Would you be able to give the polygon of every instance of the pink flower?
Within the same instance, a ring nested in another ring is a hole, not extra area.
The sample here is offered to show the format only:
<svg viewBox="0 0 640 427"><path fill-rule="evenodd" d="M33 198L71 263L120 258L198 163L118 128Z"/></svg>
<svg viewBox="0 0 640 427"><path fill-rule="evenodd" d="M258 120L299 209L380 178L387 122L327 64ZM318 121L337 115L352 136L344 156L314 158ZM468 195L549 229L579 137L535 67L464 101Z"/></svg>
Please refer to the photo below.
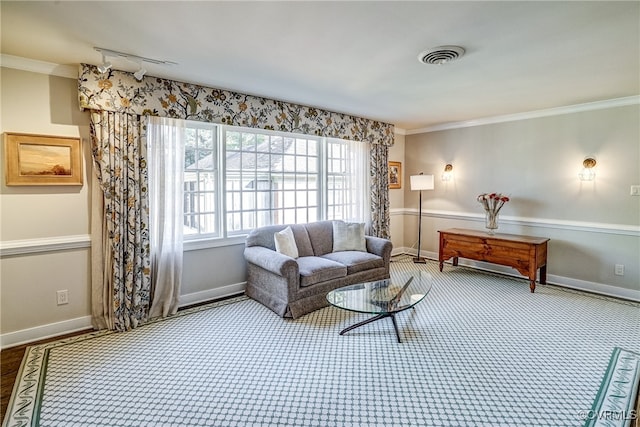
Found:
<svg viewBox="0 0 640 427"><path fill-rule="evenodd" d="M510 200L509 197L500 193L494 193L485 193L481 194L477 197L477 201L482 204L484 209L488 212L493 213L494 215L498 213L504 204Z"/></svg>

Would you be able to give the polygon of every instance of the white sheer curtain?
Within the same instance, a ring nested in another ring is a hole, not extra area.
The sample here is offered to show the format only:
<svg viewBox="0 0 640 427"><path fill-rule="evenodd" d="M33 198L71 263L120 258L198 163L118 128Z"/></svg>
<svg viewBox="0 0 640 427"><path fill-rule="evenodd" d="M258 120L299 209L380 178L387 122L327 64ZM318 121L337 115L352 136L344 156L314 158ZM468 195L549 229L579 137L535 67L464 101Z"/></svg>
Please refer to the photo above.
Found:
<svg viewBox="0 0 640 427"><path fill-rule="evenodd" d="M348 211L344 213L346 221L360 222L364 222L368 230L371 222L370 201L370 181L369 177L370 151L370 144L365 142L355 141L346 141L348 148L348 153L349 163L348 167L350 184L348 196L350 203L346 204Z"/></svg>
<svg viewBox="0 0 640 427"><path fill-rule="evenodd" d="M178 307L182 276L183 252L183 185L185 134L184 121L175 119L156 117L149 117L147 131L148 163L149 178L151 269L153 295L150 311L150 317L165 316L175 314Z"/></svg>

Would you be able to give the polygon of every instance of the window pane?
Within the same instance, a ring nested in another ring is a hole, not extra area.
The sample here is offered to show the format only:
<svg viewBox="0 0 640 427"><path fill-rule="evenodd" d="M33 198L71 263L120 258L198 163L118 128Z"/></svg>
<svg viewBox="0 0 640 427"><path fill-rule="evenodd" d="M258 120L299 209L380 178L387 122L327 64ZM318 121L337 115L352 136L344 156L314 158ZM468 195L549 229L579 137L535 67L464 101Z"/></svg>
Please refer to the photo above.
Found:
<svg viewBox="0 0 640 427"><path fill-rule="evenodd" d="M215 147L216 132L211 129L198 129L198 144L199 148L209 150L213 150L217 147Z"/></svg>
<svg viewBox="0 0 640 427"><path fill-rule="evenodd" d="M299 223L304 223L308 222L307 208L296 209L296 222Z"/></svg>
<svg viewBox="0 0 640 427"><path fill-rule="evenodd" d="M296 219L295 214L296 210L294 209L286 209L282 211L284 215L283 222L285 224L296 223Z"/></svg>
<svg viewBox="0 0 640 427"><path fill-rule="evenodd" d="M318 152L318 147L319 141L317 140L308 140L308 155L313 156L317 156Z"/></svg>
<svg viewBox="0 0 640 427"><path fill-rule="evenodd" d="M296 149L295 151L297 155L306 155L307 153L307 140L305 139L296 139Z"/></svg>
<svg viewBox="0 0 640 427"><path fill-rule="evenodd" d="M200 228L199 230L201 234L216 234L216 217L213 213L211 214L203 214L199 215L199 222Z"/></svg>
<svg viewBox="0 0 640 427"><path fill-rule="evenodd" d="M228 131L227 130L225 139L226 143L226 149L227 151L232 150L238 150L241 148L240 141L240 133L238 132Z"/></svg>
<svg viewBox="0 0 640 427"><path fill-rule="evenodd" d="M245 151L255 151L256 149L256 139L254 134L242 134L242 150Z"/></svg>
<svg viewBox="0 0 640 427"><path fill-rule="evenodd" d="M227 229L231 232L235 231L239 231L242 229L241 226L242 225L241 220L241 214L239 213L227 213Z"/></svg>
<svg viewBox="0 0 640 427"><path fill-rule="evenodd" d="M297 191L296 194L296 206L306 206L308 205L307 196L307 192L305 191Z"/></svg>
<svg viewBox="0 0 640 427"><path fill-rule="evenodd" d="M246 212L248 210L252 210L256 209L256 205L255 200L256 193L252 192L243 192L242 195L242 210Z"/></svg>
<svg viewBox="0 0 640 427"><path fill-rule="evenodd" d="M270 155L269 166L270 170L275 172L282 171L283 169L283 155L272 154Z"/></svg>
<svg viewBox="0 0 640 427"><path fill-rule="evenodd" d="M296 163L295 156L289 155L285 155L283 158L283 168L285 172L291 172L295 171L295 167Z"/></svg>
<svg viewBox="0 0 640 427"><path fill-rule="evenodd" d="M283 153L284 151L284 141L282 137L278 136L272 136L270 139L270 151L273 153Z"/></svg>
<svg viewBox="0 0 640 427"><path fill-rule="evenodd" d="M251 153L243 152L242 155L242 159L241 164L242 170L255 170L256 168L256 162L257 156L255 153Z"/></svg>
<svg viewBox="0 0 640 427"><path fill-rule="evenodd" d="M249 230L255 228L256 228L256 212L250 211L249 212L245 211L242 215L242 229L245 230Z"/></svg>
<svg viewBox="0 0 640 427"><path fill-rule="evenodd" d="M227 211L239 211L240 209L240 193L236 191L227 191Z"/></svg>

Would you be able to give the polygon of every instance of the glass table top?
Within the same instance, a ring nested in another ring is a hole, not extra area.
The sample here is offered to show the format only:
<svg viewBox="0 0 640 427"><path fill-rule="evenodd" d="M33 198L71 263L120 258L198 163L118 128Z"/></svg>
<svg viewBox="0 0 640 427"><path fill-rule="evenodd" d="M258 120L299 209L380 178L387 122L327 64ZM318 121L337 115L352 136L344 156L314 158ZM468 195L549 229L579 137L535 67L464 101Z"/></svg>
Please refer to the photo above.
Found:
<svg viewBox="0 0 640 427"><path fill-rule="evenodd" d="M429 273L422 271L414 271L410 272L392 273L390 279L381 280L351 285L334 290L328 293L326 298L331 305L344 309L357 312L376 314L395 313L413 307L423 299L431 289L432 283L432 277Z"/></svg>

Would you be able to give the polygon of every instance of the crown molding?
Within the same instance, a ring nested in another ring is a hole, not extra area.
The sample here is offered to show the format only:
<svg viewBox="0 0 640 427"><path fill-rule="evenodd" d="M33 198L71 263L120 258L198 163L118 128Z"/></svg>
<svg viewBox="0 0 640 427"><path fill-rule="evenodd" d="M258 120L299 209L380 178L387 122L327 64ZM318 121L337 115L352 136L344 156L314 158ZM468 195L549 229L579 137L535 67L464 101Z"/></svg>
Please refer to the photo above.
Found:
<svg viewBox="0 0 640 427"><path fill-rule="evenodd" d="M461 128L492 124L554 116L603 109L627 106L640 104L640 94L632 96L580 104L552 108L541 110L482 118L473 120L445 123L418 129L407 130L405 135L409 135Z"/></svg>
<svg viewBox="0 0 640 427"><path fill-rule="evenodd" d="M27 58L4 54L0 54L0 64L2 67L15 69L25 71L33 72L67 78L77 79L79 74L78 65L64 65L42 61Z"/></svg>

